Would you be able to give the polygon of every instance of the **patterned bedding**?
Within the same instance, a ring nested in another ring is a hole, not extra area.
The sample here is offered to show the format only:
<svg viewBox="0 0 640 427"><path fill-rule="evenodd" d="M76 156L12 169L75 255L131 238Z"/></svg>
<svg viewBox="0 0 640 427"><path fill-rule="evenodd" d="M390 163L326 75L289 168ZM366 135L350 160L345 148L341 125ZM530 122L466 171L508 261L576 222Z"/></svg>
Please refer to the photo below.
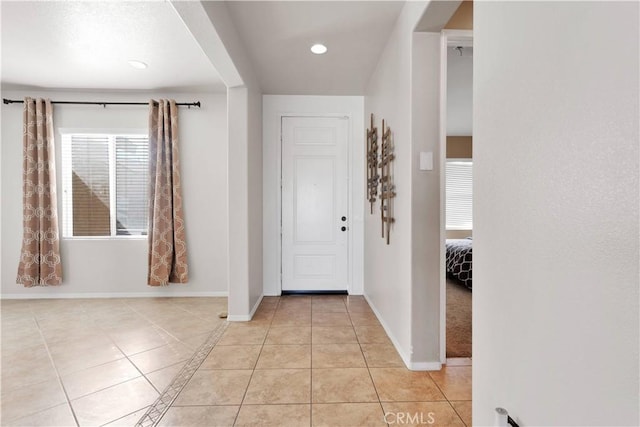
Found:
<svg viewBox="0 0 640 427"><path fill-rule="evenodd" d="M452 276L462 282L467 288L472 289L472 241L471 237L466 239L446 239L446 268L447 274Z"/></svg>

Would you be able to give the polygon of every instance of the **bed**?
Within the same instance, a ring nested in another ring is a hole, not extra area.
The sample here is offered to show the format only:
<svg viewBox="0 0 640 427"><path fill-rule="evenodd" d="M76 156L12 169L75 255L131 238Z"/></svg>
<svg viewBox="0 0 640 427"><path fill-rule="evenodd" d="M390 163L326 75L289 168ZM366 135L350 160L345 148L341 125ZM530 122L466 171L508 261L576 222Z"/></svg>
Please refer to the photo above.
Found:
<svg viewBox="0 0 640 427"><path fill-rule="evenodd" d="M463 283L467 288L472 289L472 238L463 239L446 239L446 267L447 275L451 276Z"/></svg>

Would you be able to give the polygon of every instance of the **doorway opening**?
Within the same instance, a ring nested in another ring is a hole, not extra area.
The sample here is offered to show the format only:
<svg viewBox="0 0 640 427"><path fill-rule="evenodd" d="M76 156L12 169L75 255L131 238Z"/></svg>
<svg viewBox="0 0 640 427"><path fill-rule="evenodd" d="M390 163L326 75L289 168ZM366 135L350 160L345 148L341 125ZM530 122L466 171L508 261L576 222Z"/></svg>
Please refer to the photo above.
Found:
<svg viewBox="0 0 640 427"><path fill-rule="evenodd" d="M472 204L473 148L472 110L473 56L473 38L471 30L443 30L441 48L441 132L440 136L441 194L441 272L440 277L441 299L441 353L442 362L453 359L472 357L472 256L473 234Z"/></svg>

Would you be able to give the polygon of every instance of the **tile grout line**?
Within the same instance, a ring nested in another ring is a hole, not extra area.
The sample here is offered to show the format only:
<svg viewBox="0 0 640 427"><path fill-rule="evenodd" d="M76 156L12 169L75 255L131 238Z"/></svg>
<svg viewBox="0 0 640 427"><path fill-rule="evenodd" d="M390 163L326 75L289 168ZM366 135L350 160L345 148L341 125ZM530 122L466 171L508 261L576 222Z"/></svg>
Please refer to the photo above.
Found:
<svg viewBox="0 0 640 427"><path fill-rule="evenodd" d="M112 424L124 419L142 410L145 410L149 407L145 407L143 408L137 409L124 415L123 415L116 419L109 421L105 424L101 424L100 427L107 427Z"/></svg>
<svg viewBox="0 0 640 427"><path fill-rule="evenodd" d="M465 427L470 427L472 426L468 426L464 419L462 418L461 414L460 414L452 403L451 401L447 401L452 408L454 412L459 418Z"/></svg>
<svg viewBox="0 0 640 427"><path fill-rule="evenodd" d="M468 427L464 421L447 396L438 384L433 378L429 370L427 373L429 378L441 393L445 399L445 400L441 402L447 402L451 408L465 426ZM371 374L369 364L365 356L365 362L376 391L376 394L378 394L377 387L376 387ZM362 344L359 338L356 333L356 337L360 346L362 351ZM378 398L384 414L384 408L383 403L380 399L378 395ZM349 315L351 318L351 313L349 310ZM423 401L414 401L420 403ZM410 401L402 401L405 402L412 402ZM355 324L354 327L355 330ZM364 350L363 353L364 356Z"/></svg>
<svg viewBox="0 0 640 427"><path fill-rule="evenodd" d="M46 338L44 333L49 334L49 329L40 327L47 325L42 324L49 319L48 317L38 318L44 314L40 313L35 314L34 308L29 306L29 310L28 314L33 320L47 352L48 358L52 364L58 381L65 396L67 404L76 424L79 425L79 422L70 399L70 395L68 394L61 376L61 370L60 372L57 365L53 360L52 354L57 351L55 347L53 351L49 349L49 345L54 346L59 342L54 336L50 337L53 339L51 343L49 341L48 334ZM366 345L371 345L366 337L367 336L360 337L356 331L357 327L367 326L370 324L365 322L364 325L361 325L362 321L368 319L361 319L361 315L359 307L354 307L355 311L346 310L349 318L350 324L354 332L356 340L355 340L358 344L371 380L374 386L374 391L376 392L383 414L385 409L378 393L377 387L372 377L372 373L369 371L373 368L383 367L385 366L378 366L375 361L370 363L365 355L363 347ZM285 324L281 325L276 325L275 316L279 308L285 308L280 299L274 304L276 309L268 309L272 311L270 316L266 325L266 332L262 342L260 350L252 371L252 377L255 372L261 354L265 348L266 343L266 339L274 326L289 326ZM314 310L313 297L311 300L311 323L310 327L311 345L311 353L310 357L311 361L311 376L310 380L311 394L310 408L309 409L311 422L313 420L313 409L314 405L313 400L313 364L312 360L313 346L314 346L312 337L315 335L312 332L314 328ZM435 386L442 394L449 407L461 422L463 426L470 427L470 424L467 424L461 415L461 411L453 405L454 401L450 400L443 390L439 383L435 381L434 376L435 372L428 372L427 377L432 381ZM141 375L148 381L147 374L143 374L137 366L129 359L129 355L125 354L120 347L110 335L107 331L109 330L104 328L98 323L96 326L112 344L122 352L123 358L117 360L128 360ZM133 307L127 307L133 312L139 315L152 326L157 329L164 332L169 336L175 339L179 342L186 345L186 343L181 340L179 340L161 326L150 320L150 318L146 316ZM77 313L94 322L96 321L91 314L91 307L81 304L78 308L82 309ZM223 322L215 326L209 333L207 338L199 342L203 342L197 348L189 345L190 349L195 348L194 352L196 352L207 343L213 333L227 322ZM48 408L42 409L29 414L11 418L17 420L25 417L34 416L32 415L43 413L57 406L56 405ZM201 367L201 365L213 349L223 337L225 331L222 331L220 337L213 345L209 352L204 358L202 362L198 365L192 375L194 375ZM125 418L136 413L143 413L150 407L144 407L118 418L119 419ZM175 403L172 401L165 410L156 423L160 422L163 417L172 406ZM467 367L467 365L462 365L460 366L454 365L449 368L452 372ZM240 410L244 404L242 401L234 420L234 424L240 420L239 415ZM408 402L423 403L426 401L420 400L409 399L397 402ZM192 354L191 359L183 359L180 364L184 365L190 361L194 357ZM96 366L97 367L118 361L114 361L108 361ZM180 308L181 311L186 314L192 315L188 310ZM173 400L177 399L183 390L181 388ZM333 311L318 311L318 314L331 313ZM338 324L326 325L334 328L342 326ZM359 319L358 322L353 322L353 314ZM81 372L85 370L91 369L94 367L88 367L76 372ZM242 400L244 400L248 390L248 385ZM185 381L185 386L189 381L191 377L190 377ZM156 391L162 391L158 388L156 388L151 384ZM151 372L155 372L165 368L161 368ZM361 402L351 402L354 403L369 403L368 402ZM280 405L275 403L271 403L268 405ZM73 399L75 400L84 396L80 396ZM344 298L342 300L343 304L346 304ZM171 304L177 307L180 304ZM332 342L322 343L325 344L331 344ZM173 381L177 380L175 376L172 380ZM468 403L471 403L471 399L468 399ZM46 317L50 315L45 312ZM65 376L70 374L65 372ZM99 389L92 394L100 391ZM326 307L328 309L335 307ZM283 405L288 405L287 403L283 403ZM357 369L354 365L352 368ZM128 380L122 381L127 383ZM232 406L230 405L221 405L224 406ZM51 313L52 317L55 313ZM110 422L117 421L118 420L113 420ZM322 327L322 324L317 325ZM146 350L138 353L140 353L147 351ZM211 406L209 405L201 405L204 406ZM336 344L342 344L337 342L336 342ZM356 326L356 324L361 326Z"/></svg>
<svg viewBox="0 0 640 427"><path fill-rule="evenodd" d="M122 353L123 357L115 360L105 362L95 366L91 366L78 371L70 372L69 374L79 373L90 369L126 359L140 375L134 378L128 379L77 397L74 400L80 399L95 393L120 385L138 378L144 378L149 385L160 395L163 391L158 389L149 379L145 373L132 361L130 357L153 349L148 349L128 356L111 336L109 332L103 328L99 323L97 327L108 340ZM128 304L125 304L130 311L139 315L153 327L158 328L168 335L177 340L177 338L172 336L168 331L153 322L146 316L140 313ZM58 371L54 362L54 367L59 376L62 387L75 420L79 424L70 398L62 380L62 376ZM96 320L91 317L91 313L83 303L79 306L90 321L94 322ZM113 420L109 421L109 423L132 414L141 409L136 409L135 411ZM154 348L158 348L171 343L166 343L162 345ZM39 328L39 324L36 317L34 319ZM46 346L46 338L43 336ZM183 342L179 340L177 342Z"/></svg>
<svg viewBox="0 0 640 427"><path fill-rule="evenodd" d="M449 398L447 396L438 384L433 378L431 375L430 371L426 371L429 378L440 392L445 399L446 402L449 402Z"/></svg>
<svg viewBox="0 0 640 427"><path fill-rule="evenodd" d="M160 392L154 385L146 376L142 371L129 357L135 354L130 355L126 354L120 346L111 336L106 330L99 326L104 334L123 355L126 360L132 365L134 369L138 371L141 377L145 379L150 386L160 394ZM147 318L139 313L132 307L127 303L125 303L129 310L139 315L144 319L149 322L150 322ZM130 379L115 385L122 384L126 382L133 380ZM117 420L117 419L109 421L109 423ZM112 362L106 362L107 364ZM115 386L113 385L107 388ZM137 410L131 413L137 412ZM135 379L140 377L136 377Z"/></svg>
<svg viewBox="0 0 640 427"><path fill-rule="evenodd" d="M136 424L135 427L151 427L156 426L165 414L172 404L214 347L228 327L228 323L226 320L215 328L207 339L194 353L181 370L155 401L147 410Z"/></svg>
<svg viewBox="0 0 640 427"><path fill-rule="evenodd" d="M314 403L313 388L313 378L314 374L313 367L313 352L314 348L313 343L313 298L312 296L310 307L311 312L310 335L310 373L309 371L310 377L310 393L309 416L310 416L309 421L309 425L313 427L313 407Z"/></svg>
<svg viewBox="0 0 640 427"><path fill-rule="evenodd" d="M159 324L155 322L149 317L144 314L133 307L128 303L126 303L130 310L131 310L135 313L140 316L148 322L154 327L159 329L177 341L184 345L183 341L181 340L166 329ZM181 310L191 315L192 314L185 310ZM202 319L206 322L207 320ZM157 348L162 347L161 345ZM144 350L147 351L149 350Z"/></svg>
<svg viewBox="0 0 640 427"><path fill-rule="evenodd" d="M356 327L351 317L351 313L347 308L347 312L354 331L355 337L356 335L356 340L361 351L365 364L368 373L378 400L378 403L382 412L383 420L387 426L389 425L386 421L386 415L384 407L379 395L376 385L370 370L369 363L366 357L362 348L362 344L358 335L356 331Z"/></svg>
<svg viewBox="0 0 640 427"><path fill-rule="evenodd" d="M70 398L63 381L62 376L49 348L49 343L40 325L37 314L33 307L32 302L28 305L30 313L37 328L50 361L56 374L56 378L65 396L66 402L70 410L77 427L80 424ZM61 405L57 405L39 410L30 414L24 415L17 418L13 421L29 416L35 415ZM83 305L80 304L81 311L84 315L88 315ZM105 362L106 364L111 362ZM81 370L76 372L81 372ZM92 320L88 317L89 320ZM72 374L73 372L68 373Z"/></svg>
<svg viewBox="0 0 640 427"><path fill-rule="evenodd" d="M278 305L277 303L276 308L267 328L257 357L247 384L247 386L243 394L242 399L238 407L238 412L237 412L232 425L235 426L237 421L245 399L255 372L256 368L265 345L267 336L268 336L271 325L273 321L273 317L277 311L277 309L280 303L280 300L278 300Z"/></svg>
<svg viewBox="0 0 640 427"><path fill-rule="evenodd" d="M447 395L446 395L439 385L433 378L431 374L431 371L426 371L428 375L429 378L438 389L441 393L445 399L445 401L458 417L462 423L466 426L466 424L451 402Z"/></svg>
<svg viewBox="0 0 640 427"><path fill-rule="evenodd" d="M46 352L55 376L50 381L56 380L64 394L64 401L53 406L49 406L11 418L11 420L18 420L22 418L36 415L66 403L74 419L73 424L80 425L73 401L127 382L137 378L143 378L151 385L158 395L163 390L158 390L136 364L131 360L130 355L126 354L111 335L110 330L103 328L93 315L93 306L87 306L86 301L79 300L73 311L73 316L80 316L95 327L97 333L104 337L109 344L120 351L121 357L114 360L104 361L94 366L88 366L76 371L62 372L50 348L52 344L65 341L65 338L51 338L42 327L43 321L59 314L57 310L47 310L43 312L37 310L32 301L27 303L27 310L21 317L32 321L40 338L41 344ZM75 397L71 400L65 381L61 377L72 375L112 363L125 360L129 362L138 374L135 378L126 379L118 382ZM184 345L187 343L174 336L161 326L129 304L125 302L127 313L137 314L143 322L172 338ZM172 303L172 305L178 308L184 313L198 318L202 318ZM139 411L148 409L143 407L123 416L125 417ZM134 354L142 353L152 349L148 349ZM42 382L38 380L35 384ZM186 363L186 358L182 364ZM122 417L110 421L114 421Z"/></svg>
<svg viewBox="0 0 640 427"><path fill-rule="evenodd" d="M124 357L141 376L123 381L117 384L112 385L85 395L86 396L131 381L138 378L144 378L147 383L157 392L160 397L162 391L157 389L140 367L132 361L130 357L153 349L149 349L135 354L128 355L113 338L109 332L100 325L97 325L107 339L121 352ZM165 330L154 323L147 317L140 313L128 303L125 303L126 307L132 312L142 317L146 321L153 325L152 327L157 327L174 338L174 337ZM145 407L133 411L133 412L122 417L111 420L107 423L105 425L132 414ZM109 362L106 362L102 365L114 362L113 360ZM156 348L159 348L170 343L167 343ZM123 358L115 360L122 360ZM86 369L91 369L91 367Z"/></svg>
<svg viewBox="0 0 640 427"><path fill-rule="evenodd" d="M38 328L38 330L44 342L44 345L48 355L51 363L56 373L56 378L65 396L66 400L75 422L77 426L81 426L79 422L72 404L67 391L62 380L60 373L49 348L46 338L43 333L35 313L33 318Z"/></svg>
<svg viewBox="0 0 640 427"><path fill-rule="evenodd" d="M112 341L114 345L124 356L129 363L139 372L141 377L145 379L150 386L161 396L163 391L158 389L147 376L147 375L174 365L182 362L180 362L146 373L145 374L142 370L131 358L133 356L157 349L174 343L165 342L165 344L135 353L129 354L125 353L118 343L111 337L109 333L103 330L104 334ZM183 343L165 329L153 322L146 316L141 313L127 303L126 306L134 313L136 313L152 325L151 327L157 328L184 345ZM126 382L131 380L127 380L122 383ZM116 421L113 420L109 422ZM133 412L139 411L137 410Z"/></svg>

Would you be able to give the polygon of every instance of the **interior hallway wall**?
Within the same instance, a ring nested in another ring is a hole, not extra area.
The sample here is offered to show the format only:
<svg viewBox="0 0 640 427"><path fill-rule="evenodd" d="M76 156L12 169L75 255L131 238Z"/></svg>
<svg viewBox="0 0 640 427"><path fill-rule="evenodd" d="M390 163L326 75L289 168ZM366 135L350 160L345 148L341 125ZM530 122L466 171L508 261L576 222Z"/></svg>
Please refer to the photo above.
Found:
<svg viewBox="0 0 640 427"><path fill-rule="evenodd" d="M249 90L248 109L249 124L248 181L249 185L248 200L249 220L248 224L249 248L249 302L252 309L256 308L264 293L263 286L263 191L262 183L263 179L263 155L262 132L262 122L263 116L262 93L259 89Z"/></svg>
<svg viewBox="0 0 640 427"><path fill-rule="evenodd" d="M428 2L407 2L385 47L378 64L368 84L365 100L365 118L372 112L379 128L383 118L391 128L395 147L394 181L397 195L393 202L395 222L392 227L390 246L381 238L379 208L375 209L375 215L365 214L365 295L377 314L406 364L412 369L439 369L439 258L439 179L437 166L431 171L418 171L419 151L433 152L434 160L439 156L439 130L439 35L413 33L427 6Z"/></svg>
<svg viewBox="0 0 640 427"><path fill-rule="evenodd" d="M261 131L262 113L261 93L255 89L238 87L228 89L229 103L229 162L230 166L229 171L229 216L230 220L228 229L230 281L229 320L236 321L249 321L263 297L262 274L262 139Z"/></svg>
<svg viewBox="0 0 640 427"><path fill-rule="evenodd" d="M412 299L412 329L413 363L416 368L438 369L440 364L440 335L441 291L440 284L441 258L440 235L441 231L440 218L441 189L440 182L440 166L437 160L441 157L440 150L440 51L441 37L439 33L427 32L417 32L413 34L412 57L412 93L411 104L412 108L411 161L411 200L412 218L411 227ZM434 165L433 170L419 170L420 152L433 152Z"/></svg>
<svg viewBox="0 0 640 427"><path fill-rule="evenodd" d="M228 198L229 286L228 321L246 321L251 319L263 296L262 229L262 92L249 57L230 16L225 2L200 2L195 9L202 7L214 29L215 35L210 34L198 40L203 45L208 46L211 55L222 58L225 72L223 78L228 87L228 129L229 133L228 178L229 187ZM177 2L180 10L186 6ZM211 38L215 38L215 46L211 45Z"/></svg>
<svg viewBox="0 0 640 427"><path fill-rule="evenodd" d="M2 97L21 100L24 96L48 97L54 100L66 100L145 101L151 98L173 98L180 102L198 100L203 103L201 109L179 107L182 182L190 279L187 285L177 284L166 287L150 287L146 285L147 265L147 239L62 239L63 286L25 288L15 282L22 238L22 105L2 105L2 124L0 149L2 153L2 224L2 266L1 289L3 298L55 297L204 295L226 295L228 278L227 225L227 152L226 94L164 93L97 93L38 91L2 91ZM141 130L146 134L148 125L148 108L144 106L120 106L54 105L54 124L56 128L56 144L59 218L62 225L62 206L60 128L90 130Z"/></svg>
<svg viewBox="0 0 640 427"><path fill-rule="evenodd" d="M639 213L639 30L640 3L636 2L507 2L475 2L474 41L474 179L473 421L478 425L493 425L495 407L504 407L520 425L604 426L639 425Z"/></svg>

